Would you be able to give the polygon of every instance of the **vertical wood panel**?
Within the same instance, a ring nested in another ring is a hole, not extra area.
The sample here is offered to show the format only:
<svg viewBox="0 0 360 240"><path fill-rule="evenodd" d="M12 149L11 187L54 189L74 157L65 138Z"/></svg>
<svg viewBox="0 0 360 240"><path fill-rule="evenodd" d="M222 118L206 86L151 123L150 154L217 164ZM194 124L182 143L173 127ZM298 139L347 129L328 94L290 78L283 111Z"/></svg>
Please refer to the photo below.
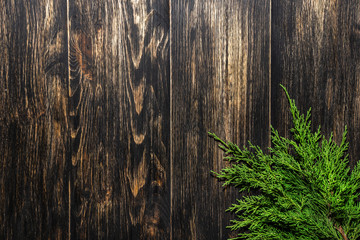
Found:
<svg viewBox="0 0 360 240"><path fill-rule="evenodd" d="M218 171L226 165L222 160L222 153L216 149L216 145L207 135L208 130L214 132L220 136L239 144L244 144L247 139L263 147L269 146L269 120L270 30L270 1L176 1L171 1L171 114L172 132L171 136L172 218L172 239L227 239L230 233L224 228L234 216L223 211L235 201L236 191L223 190L220 183L210 176L210 170Z"/></svg>
<svg viewBox="0 0 360 240"><path fill-rule="evenodd" d="M88 238L111 239L168 239L170 229L169 150L170 118L169 95L169 18L167 1L93 1L77 0L70 3L70 74L70 109L72 140L72 163L74 167L73 199L72 208L73 220L73 238L84 239Z"/></svg>
<svg viewBox="0 0 360 240"><path fill-rule="evenodd" d="M20 1L0 1L0 140L0 239L67 239L68 219L67 170L66 162L67 154L67 94L66 75L64 71L66 67L66 10L66 2L60 0Z"/></svg>
<svg viewBox="0 0 360 240"><path fill-rule="evenodd" d="M288 103L278 84L283 83L288 89L291 96L296 99L299 107L304 111L312 106L312 120L314 129L320 124L324 133L329 137L332 130L334 132L335 140L340 141L343 130L346 124L350 132L348 136L350 143L349 153L352 166L357 161L360 150L360 133L358 129L360 122L360 90L360 43L360 23L359 19L360 7L360 2L356 0L349 1L339 0L330 1L320 0L304 1L299 0L295 1L275 1L272 8L272 107L272 118L274 126L279 129L282 134L288 134L289 124Z"/></svg>

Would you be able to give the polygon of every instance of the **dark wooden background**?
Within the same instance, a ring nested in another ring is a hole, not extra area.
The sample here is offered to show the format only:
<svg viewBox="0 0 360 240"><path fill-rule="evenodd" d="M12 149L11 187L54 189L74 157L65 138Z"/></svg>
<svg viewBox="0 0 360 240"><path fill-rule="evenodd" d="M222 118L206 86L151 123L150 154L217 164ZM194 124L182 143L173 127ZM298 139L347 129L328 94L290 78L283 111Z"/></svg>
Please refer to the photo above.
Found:
<svg viewBox="0 0 360 240"><path fill-rule="evenodd" d="M261 0L257 1L243 0L104 0L0 0L0 239L226 239L232 235L226 227L233 215L224 211L239 196L235 190L222 188L220 183L209 174L211 170L217 171L226 166L216 145L207 135L208 131L215 132L221 137L241 145L250 140L264 148L270 146L270 123L287 137L289 125L288 105L279 84L284 84L303 111L312 106L312 121L315 128L320 124L327 137L333 130L336 141L340 138L346 124L349 128L350 164L356 163L360 153L360 0Z"/></svg>

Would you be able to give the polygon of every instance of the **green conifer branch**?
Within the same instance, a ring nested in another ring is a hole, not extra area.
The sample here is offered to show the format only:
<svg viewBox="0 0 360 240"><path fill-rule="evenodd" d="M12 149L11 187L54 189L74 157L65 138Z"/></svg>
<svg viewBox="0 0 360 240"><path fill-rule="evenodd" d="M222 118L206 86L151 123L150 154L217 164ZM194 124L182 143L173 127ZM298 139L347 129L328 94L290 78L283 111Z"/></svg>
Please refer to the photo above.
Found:
<svg viewBox="0 0 360 240"><path fill-rule="evenodd" d="M238 188L240 192L259 192L248 196L244 196L226 210L234 213L236 217L229 227L232 231L240 231L236 239L303 239L326 240L337 239L356 240L360 239L360 205L359 201L360 193L360 160L351 172L348 163L348 144L346 140L347 128L345 128L340 145L333 140L333 133L328 140L321 134L320 127L313 133L310 120L311 108L307 111L306 115L300 113L296 106L295 101L291 99L285 87L281 85L288 99L292 118L291 138L286 138L279 135L278 131L271 126L271 139L272 145L269 149L269 154L264 153L260 147L254 145L249 142L248 147L239 148L236 144L224 141L212 132L208 135L219 143L219 148L223 150L225 154L224 160L228 161L230 165L219 172L211 172L218 178L224 181L223 186L231 185Z"/></svg>

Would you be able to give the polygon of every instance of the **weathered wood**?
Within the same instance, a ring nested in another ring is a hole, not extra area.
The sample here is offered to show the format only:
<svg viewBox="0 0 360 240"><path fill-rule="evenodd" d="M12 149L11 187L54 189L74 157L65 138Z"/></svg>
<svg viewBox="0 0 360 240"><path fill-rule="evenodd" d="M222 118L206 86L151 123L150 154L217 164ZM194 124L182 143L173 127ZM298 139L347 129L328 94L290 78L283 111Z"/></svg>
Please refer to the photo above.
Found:
<svg viewBox="0 0 360 240"><path fill-rule="evenodd" d="M238 197L236 191L225 189L210 174L211 170L218 171L226 165L216 145L207 135L208 130L241 145L250 140L264 148L270 145L270 121L284 135L288 135L289 123L288 104L278 83L285 85L303 111L312 105L314 126L321 125L327 137L333 130L335 139L339 140L345 125L349 127L350 161L352 165L356 162L360 151L358 126L360 122L360 0L235 1L123 0L36 0L7 0L0 3L0 239L225 239L231 235L225 227L234 216L223 211Z"/></svg>
<svg viewBox="0 0 360 240"><path fill-rule="evenodd" d="M242 145L248 140L263 147L269 146L270 115L269 111L270 79L270 1L187 1L173 0L171 4L171 94L171 167L172 239L226 239L231 235L225 227L234 216L223 211L236 199L235 191L223 190L220 183L209 174L211 170L218 171L226 165L222 160L222 153L217 149L214 141L207 136L208 131L214 132L221 137Z"/></svg>
<svg viewBox="0 0 360 240"><path fill-rule="evenodd" d="M168 239L170 229L169 142L170 105L169 72L169 18L167 1L93 1L78 0L70 2L69 8L70 40L69 68L70 72L69 104L70 114L72 163L74 167L72 193L72 238L77 239L99 238L104 239Z"/></svg>
<svg viewBox="0 0 360 240"><path fill-rule="evenodd" d="M356 0L348 1L336 0L332 1L320 0L304 1L298 0L296 1L274 1L272 8L272 112L272 123L284 135L288 135L289 124L288 103L278 84L283 83L288 89L291 96L296 99L298 105L303 112L312 107L312 120L314 129L320 124L324 133L329 137L332 130L335 140L339 141L346 124L349 130L348 138L350 143L349 153L351 166L357 161L360 150L358 127L360 123L359 113L360 81L360 33L359 29L360 23L360 2Z"/></svg>
<svg viewBox="0 0 360 240"><path fill-rule="evenodd" d="M20 0L16 1L0 1L0 153L0 239L68 239L68 221L67 162L67 89L65 69L66 69L66 2L61 0L43 0L35 1Z"/></svg>

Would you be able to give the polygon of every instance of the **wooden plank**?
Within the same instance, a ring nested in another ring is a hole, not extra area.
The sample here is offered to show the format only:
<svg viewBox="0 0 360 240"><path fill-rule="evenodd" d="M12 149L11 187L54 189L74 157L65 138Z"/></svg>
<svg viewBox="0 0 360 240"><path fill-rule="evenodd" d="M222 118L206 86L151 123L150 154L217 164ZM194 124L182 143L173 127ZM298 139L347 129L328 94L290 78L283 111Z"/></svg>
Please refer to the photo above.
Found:
<svg viewBox="0 0 360 240"><path fill-rule="evenodd" d="M0 154L0 239L68 239L68 227L67 158L67 89L65 69L66 69L66 2L61 0L44 0L34 1L21 0L17 1L0 1Z"/></svg>
<svg viewBox="0 0 360 240"><path fill-rule="evenodd" d="M340 141L343 130L346 124L350 132L348 136L350 144L349 152L351 166L357 161L360 151L360 132L358 127L360 123L360 101L360 64L359 60L360 32L360 4L359 0L345 1L336 0L332 1L318 0L306 1L299 0L295 1L274 1L272 8L272 96L272 123L284 135L288 135L289 124L288 103L278 84L283 83L288 89L291 96L296 99L298 105L303 112L312 106L312 119L314 130L320 125L326 136L330 136L330 131L334 132L335 140Z"/></svg>
<svg viewBox="0 0 360 240"><path fill-rule="evenodd" d="M74 167L72 193L72 238L77 239L97 238L102 239L168 239L170 229L169 152L170 117L169 94L169 25L168 2L163 0L145 1L94 1L76 0L70 2L69 8L70 40L69 44L70 50L69 63L70 75L69 102L71 133L72 163Z"/></svg>
<svg viewBox="0 0 360 240"><path fill-rule="evenodd" d="M270 1L187 1L173 0L171 4L171 149L171 206L172 222L171 239L226 239L232 236L226 227L234 215L224 212L239 195L229 189L223 190L220 183L210 175L210 170L218 171L226 165L222 160L222 152L216 148L215 142L206 135L208 131L214 132L221 137L242 145L248 140L263 147L269 146L270 126L269 100L270 88Z"/></svg>

